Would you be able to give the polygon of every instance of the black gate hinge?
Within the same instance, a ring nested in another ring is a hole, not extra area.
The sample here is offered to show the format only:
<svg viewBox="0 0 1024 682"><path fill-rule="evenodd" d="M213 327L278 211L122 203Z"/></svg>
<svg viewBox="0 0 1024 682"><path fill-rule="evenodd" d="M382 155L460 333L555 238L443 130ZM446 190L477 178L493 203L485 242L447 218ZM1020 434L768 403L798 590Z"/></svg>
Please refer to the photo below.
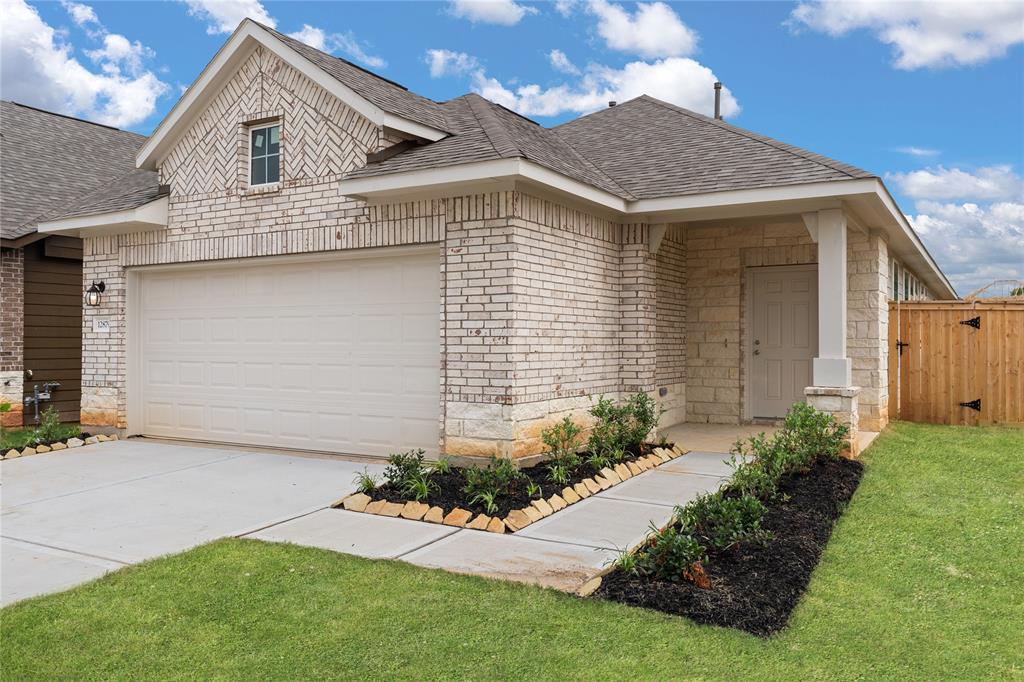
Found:
<svg viewBox="0 0 1024 682"><path fill-rule="evenodd" d="M960 321L959 324L969 326L974 328L980 330L981 324L981 320L980 316L979 316L966 320Z"/></svg>
<svg viewBox="0 0 1024 682"><path fill-rule="evenodd" d="M959 403L960 406L969 408L979 412L981 411L981 398L967 402L963 402Z"/></svg>

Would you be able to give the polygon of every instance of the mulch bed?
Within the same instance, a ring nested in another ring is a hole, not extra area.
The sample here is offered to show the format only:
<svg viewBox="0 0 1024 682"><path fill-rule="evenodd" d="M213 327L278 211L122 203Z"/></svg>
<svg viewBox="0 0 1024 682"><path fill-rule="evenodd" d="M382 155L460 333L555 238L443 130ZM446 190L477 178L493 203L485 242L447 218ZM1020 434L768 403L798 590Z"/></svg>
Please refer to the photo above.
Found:
<svg viewBox="0 0 1024 682"><path fill-rule="evenodd" d="M601 598L687 617L699 623L735 628L766 637L784 628L807 585L832 532L833 526L858 487L863 469L861 462L842 459L817 463L805 474L789 475L779 487L789 500L770 504L762 525L775 535L766 543L747 543L723 552L710 551L706 571L712 582L711 589L701 589L689 582L671 583L629 574L616 570L605 577L595 595Z"/></svg>
<svg viewBox="0 0 1024 682"><path fill-rule="evenodd" d="M584 462L571 473L569 482L565 484L555 483L549 480L547 467L542 463L520 470L530 479L518 482L513 490L496 498L498 509L492 516L503 519L510 512L530 505L531 501L539 498L527 496L526 487L530 480L541 486L542 495L545 499L598 473ZM422 502L432 506L439 506L447 510L458 507L478 514L487 512L483 505L470 503L469 496L464 493L465 479L460 468L453 467L447 474L435 473L431 478L439 485L439 489ZM404 503L409 499L402 491L388 484L378 487L372 495L374 499L384 499L389 502ZM634 461L637 457L650 454L657 445L645 444L639 452L628 451L622 463ZM582 461L589 453L583 451L580 455ZM671 448L672 443L665 446Z"/></svg>

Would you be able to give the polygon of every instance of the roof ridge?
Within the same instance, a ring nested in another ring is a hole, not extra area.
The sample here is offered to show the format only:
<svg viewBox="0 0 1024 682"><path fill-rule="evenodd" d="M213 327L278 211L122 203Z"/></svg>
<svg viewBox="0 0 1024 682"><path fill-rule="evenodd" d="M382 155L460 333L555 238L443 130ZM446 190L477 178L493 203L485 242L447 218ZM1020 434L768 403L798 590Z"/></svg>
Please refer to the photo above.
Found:
<svg viewBox="0 0 1024 682"><path fill-rule="evenodd" d="M653 97L647 94L643 94L631 101L645 99L668 110L677 112L703 123L710 124L726 131L766 145L820 165L853 178L862 177L851 171L857 171L868 175L872 174L859 168L801 148L769 137L687 109Z"/></svg>
<svg viewBox="0 0 1024 682"><path fill-rule="evenodd" d="M476 119L495 152L502 158L525 157L525 153L520 148L488 105L489 101L474 93L469 93L464 96L472 114Z"/></svg>

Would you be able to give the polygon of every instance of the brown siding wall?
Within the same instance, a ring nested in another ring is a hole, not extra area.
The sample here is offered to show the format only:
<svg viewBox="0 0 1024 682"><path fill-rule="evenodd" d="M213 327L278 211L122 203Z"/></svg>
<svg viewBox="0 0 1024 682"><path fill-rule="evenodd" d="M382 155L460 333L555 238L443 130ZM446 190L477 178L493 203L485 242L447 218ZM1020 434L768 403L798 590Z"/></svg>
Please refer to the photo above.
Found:
<svg viewBox="0 0 1024 682"><path fill-rule="evenodd" d="M62 238L47 245L56 238L51 238L24 247L24 368L33 372L32 378L24 383L25 395L32 395L32 386L50 381L60 382L60 387L53 392L54 401L40 405L41 409L51 404L59 410L62 421L78 421L81 395L83 279L82 279L81 241ZM25 413L25 424L33 423L34 408L28 407ZM48 257L47 252L69 257Z"/></svg>

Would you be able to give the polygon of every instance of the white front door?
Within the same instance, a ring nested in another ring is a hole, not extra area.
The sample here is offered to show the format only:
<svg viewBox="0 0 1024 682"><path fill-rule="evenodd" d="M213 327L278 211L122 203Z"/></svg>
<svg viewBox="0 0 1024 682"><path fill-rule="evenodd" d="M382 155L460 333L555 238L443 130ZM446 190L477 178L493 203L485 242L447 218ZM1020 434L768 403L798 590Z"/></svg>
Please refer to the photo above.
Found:
<svg viewBox="0 0 1024 682"><path fill-rule="evenodd" d="M142 269L136 278L133 347L138 355L128 371L133 372L129 429L147 435L378 456L419 447L436 454L439 440L440 382L440 273L438 249L412 251L385 249L328 257L251 258L192 267Z"/></svg>
<svg viewBox="0 0 1024 682"><path fill-rule="evenodd" d="M748 283L751 288L750 305L751 330L748 334L747 353L750 382L750 397L749 416L753 418L776 418L784 416L793 403L804 400L804 388L811 385L813 359L817 353L817 266L752 267L748 272Z"/></svg>

